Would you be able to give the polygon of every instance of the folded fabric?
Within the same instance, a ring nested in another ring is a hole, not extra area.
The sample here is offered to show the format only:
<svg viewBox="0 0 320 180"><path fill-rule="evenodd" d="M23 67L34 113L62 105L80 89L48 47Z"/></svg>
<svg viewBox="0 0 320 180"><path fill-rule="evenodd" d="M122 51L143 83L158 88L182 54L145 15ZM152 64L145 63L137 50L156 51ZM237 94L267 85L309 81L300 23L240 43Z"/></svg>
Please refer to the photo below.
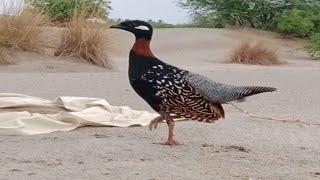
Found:
<svg viewBox="0 0 320 180"><path fill-rule="evenodd" d="M106 100L97 98L77 97L57 97L54 101L20 94L8 93L0 93L0 135L29 135L42 134L60 131L68 131L85 126L107 126L118 127L141 126L146 126L157 114L144 111L140 111L134 110L126 106L111 106Z"/></svg>

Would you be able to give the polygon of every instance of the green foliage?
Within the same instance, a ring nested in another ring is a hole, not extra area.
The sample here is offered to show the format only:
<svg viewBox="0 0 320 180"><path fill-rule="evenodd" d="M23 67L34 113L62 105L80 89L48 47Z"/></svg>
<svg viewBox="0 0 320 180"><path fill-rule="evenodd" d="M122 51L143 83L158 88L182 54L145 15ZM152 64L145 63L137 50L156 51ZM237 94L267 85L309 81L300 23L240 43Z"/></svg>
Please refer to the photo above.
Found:
<svg viewBox="0 0 320 180"><path fill-rule="evenodd" d="M280 32L292 34L302 37L306 37L316 32L320 32L320 1L316 0L296 0L292 3L294 6L294 8L290 10L285 12L278 18L277 29Z"/></svg>
<svg viewBox="0 0 320 180"><path fill-rule="evenodd" d="M167 23L161 20L156 21L152 20L148 20L148 24L149 22L153 27L153 28L157 29L164 28L189 28L196 27L195 25L191 24L173 24Z"/></svg>
<svg viewBox="0 0 320 180"><path fill-rule="evenodd" d="M153 27L154 28L174 28L174 25L172 24L167 23L161 20L157 21L152 20L148 20L148 24L149 22Z"/></svg>
<svg viewBox="0 0 320 180"><path fill-rule="evenodd" d="M294 32L291 27L285 28L285 26L290 26L295 24L299 24L294 18L288 17L293 14L297 19L297 21L304 20L299 27L313 28L306 30L310 32L302 33L303 34L309 34L315 30L320 28L320 0L180 0L180 4L185 8L189 9L193 16L193 22L202 26L213 27L238 26L247 26L257 28L273 30L277 30L278 27L285 32L289 30ZM283 23L280 21L289 21ZM307 15L310 19L306 19ZM309 24L314 24L313 27Z"/></svg>
<svg viewBox="0 0 320 180"><path fill-rule="evenodd" d="M223 19L219 19L215 18L216 17L210 14L204 15L202 15L198 14L193 17L193 20L192 25L193 23L195 27L206 28L224 28L226 23L225 23Z"/></svg>
<svg viewBox="0 0 320 180"><path fill-rule="evenodd" d="M307 45L306 44L306 48L311 55L316 58L320 59L320 33L317 33L311 36L309 41Z"/></svg>
<svg viewBox="0 0 320 180"><path fill-rule="evenodd" d="M320 33L320 13L318 14L313 16L313 22L315 26L314 31L316 33Z"/></svg>
<svg viewBox="0 0 320 180"><path fill-rule="evenodd" d="M182 6L191 10L195 17L201 16L208 19L207 21L217 21L219 26L223 25L224 26L228 25L233 26L248 26L256 28L269 28L274 26L277 17L284 11L291 8L292 4L288 2L290 0L225 0L181 0Z"/></svg>
<svg viewBox="0 0 320 180"><path fill-rule="evenodd" d="M315 25L313 22L313 16L311 12L304 10L293 9L287 13L286 13L279 18L277 28L280 32L288 34L293 34L301 37L305 37L309 35L314 31Z"/></svg>
<svg viewBox="0 0 320 180"><path fill-rule="evenodd" d="M109 2L108 0L28 0L29 3L36 8L40 9L44 12L48 13L54 21L62 22L66 22L67 21L73 16L77 14L85 15L86 18L96 17L106 19L108 14L108 10L111 8L108 6Z"/></svg>

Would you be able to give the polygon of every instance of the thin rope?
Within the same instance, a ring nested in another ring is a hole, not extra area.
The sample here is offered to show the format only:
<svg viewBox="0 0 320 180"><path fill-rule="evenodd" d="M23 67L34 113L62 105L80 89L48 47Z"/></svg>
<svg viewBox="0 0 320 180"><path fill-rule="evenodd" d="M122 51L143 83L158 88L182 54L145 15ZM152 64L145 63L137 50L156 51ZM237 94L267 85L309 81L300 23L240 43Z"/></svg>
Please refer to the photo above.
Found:
<svg viewBox="0 0 320 180"><path fill-rule="evenodd" d="M313 126L311 125L316 126L320 126L320 123L311 123L298 119L292 120L284 119L269 117L260 116L253 114L248 111L247 111L232 103L227 103L239 111L245 114L252 119L259 119L264 120L275 121L287 123L293 123L306 125Z"/></svg>

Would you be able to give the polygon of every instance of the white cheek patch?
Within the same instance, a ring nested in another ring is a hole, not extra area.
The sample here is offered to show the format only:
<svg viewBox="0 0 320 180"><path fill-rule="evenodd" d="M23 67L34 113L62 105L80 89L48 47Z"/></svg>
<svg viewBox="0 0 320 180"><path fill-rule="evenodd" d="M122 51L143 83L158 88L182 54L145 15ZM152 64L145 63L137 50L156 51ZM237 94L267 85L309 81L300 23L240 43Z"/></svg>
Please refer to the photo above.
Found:
<svg viewBox="0 0 320 180"><path fill-rule="evenodd" d="M149 31L150 29L146 26L137 26L139 27L135 27L135 29L144 30L145 31Z"/></svg>

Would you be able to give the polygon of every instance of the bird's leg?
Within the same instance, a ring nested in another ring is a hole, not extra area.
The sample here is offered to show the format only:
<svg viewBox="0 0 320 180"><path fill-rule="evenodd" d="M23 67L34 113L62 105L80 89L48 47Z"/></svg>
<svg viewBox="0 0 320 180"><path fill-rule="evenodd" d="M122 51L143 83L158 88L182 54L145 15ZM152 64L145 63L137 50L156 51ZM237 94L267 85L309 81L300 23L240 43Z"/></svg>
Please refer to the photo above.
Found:
<svg viewBox="0 0 320 180"><path fill-rule="evenodd" d="M175 140L174 139L174 130L175 122L174 122L172 117L169 115L168 115L164 118L166 118L166 122L168 126L169 132L168 139L166 143L163 144L165 145L179 145L179 143Z"/></svg>
<svg viewBox="0 0 320 180"><path fill-rule="evenodd" d="M165 118L161 115L155 118L151 121L150 120L149 126L149 130L152 131L153 129L157 129L158 123L162 122L164 119Z"/></svg>

